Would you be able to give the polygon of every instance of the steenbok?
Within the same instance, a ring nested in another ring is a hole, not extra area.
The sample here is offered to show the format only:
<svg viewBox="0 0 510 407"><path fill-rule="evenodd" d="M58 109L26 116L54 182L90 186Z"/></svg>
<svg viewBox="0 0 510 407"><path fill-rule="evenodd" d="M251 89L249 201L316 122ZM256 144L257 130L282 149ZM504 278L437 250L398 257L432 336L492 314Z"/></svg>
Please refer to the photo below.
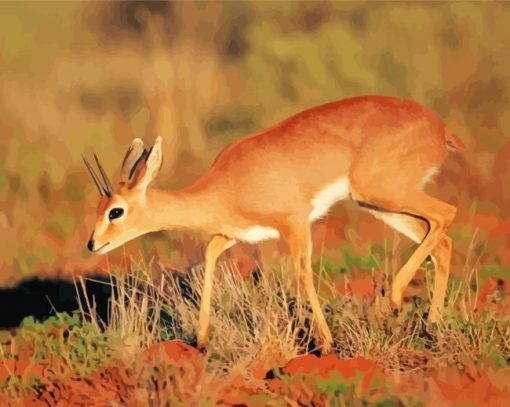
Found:
<svg viewBox="0 0 510 407"><path fill-rule="evenodd" d="M147 150L140 139L134 139L122 163L120 182L115 190L96 157L101 179L94 172L90 164L85 162L101 194L95 227L87 246L90 251L103 254L142 234L168 229L193 229L203 231L213 236L206 250L205 279L200 308L198 342L200 348L205 345L208 330L212 285L216 261L222 252L240 241L254 243L262 240L282 238L287 242L301 283L305 289L322 339L323 353L331 351L332 336L324 317L314 285L311 263L311 223L324 216L335 202L351 197L362 207L420 245L393 280L391 298L393 304L399 308L405 290L420 265L430 253L435 265L435 283L429 320L438 321L443 307L453 244L446 232L456 213L456 208L425 193L422 187L438 169L450 150L464 149L463 144L443 123L437 115L413 101L383 96L363 96L338 101L303 111L270 128L240 139L225 148L207 172L190 186L178 191L166 191L148 188L159 172L162 162L161 137L157 138L153 146Z"/></svg>

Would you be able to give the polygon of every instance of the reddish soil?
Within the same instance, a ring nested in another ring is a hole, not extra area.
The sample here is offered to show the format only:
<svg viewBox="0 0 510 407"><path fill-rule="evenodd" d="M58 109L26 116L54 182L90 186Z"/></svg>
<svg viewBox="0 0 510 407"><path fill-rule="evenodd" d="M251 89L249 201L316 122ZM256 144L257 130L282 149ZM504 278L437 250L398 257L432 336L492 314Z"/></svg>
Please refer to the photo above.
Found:
<svg viewBox="0 0 510 407"><path fill-rule="evenodd" d="M346 295L351 296L357 296L361 298L369 299L373 299L375 296L375 283L371 274L366 274L352 278L347 278L342 275L337 278L336 282L336 286L338 294L344 296Z"/></svg>
<svg viewBox="0 0 510 407"><path fill-rule="evenodd" d="M269 389L275 393L282 394L296 400L303 405L324 405L328 397L320 394L317 387L318 383L317 378L339 380L337 372L346 383L352 382L357 377L361 377L361 386L359 390L362 394L368 392L375 379L381 381L385 381L385 376L379 366L373 362L365 358L361 357L349 360L343 360L334 355L319 357L312 355L306 355L297 357L291 360L284 366L280 370L280 374L286 374L297 379L284 382L278 377L270 381L268 385Z"/></svg>
<svg viewBox="0 0 510 407"><path fill-rule="evenodd" d="M0 396L1 405L24 405L28 406L51 405L77 405L81 403L100 406L118 402L136 406L145 404L148 396L147 389L139 387L144 371L165 385L158 389L150 389L156 400L174 396L184 400L195 397L198 391L209 394L216 405L232 406L236 405L261 406L270 394L307 405L323 406L327 404L327 396L318 392L318 386L332 380L331 385L335 386L339 381L354 386L357 396L378 397L386 387L394 394L413 394L427 405L444 406L455 404L501 406L510 404L510 373L508 369L498 369L488 366L475 366L468 361L460 367L429 368L404 375L385 372L378 364L364 357L344 360L332 355L318 357L314 355L299 356L281 364L267 352L245 372L205 380L206 355L187 344L177 341L159 343L148 348L132 360L142 369L135 369L136 375L129 364L113 363L100 369L89 377L81 378L73 375L63 366L34 365L22 356L19 360L4 359L0 365L0 382L4 382L12 373L24 380L38 376L45 385L39 395L31 394L21 399L11 400L4 394ZM168 380L170 371L176 379L175 388L165 391L161 389L172 384ZM272 377L268 373L267 367L274 368ZM289 378L282 381L282 374Z"/></svg>
<svg viewBox="0 0 510 407"><path fill-rule="evenodd" d="M196 362L197 364L204 359L202 354L195 348L185 343L178 341L169 341L155 344L146 349L144 353L151 360L161 358L168 362L175 364L180 364L190 362Z"/></svg>

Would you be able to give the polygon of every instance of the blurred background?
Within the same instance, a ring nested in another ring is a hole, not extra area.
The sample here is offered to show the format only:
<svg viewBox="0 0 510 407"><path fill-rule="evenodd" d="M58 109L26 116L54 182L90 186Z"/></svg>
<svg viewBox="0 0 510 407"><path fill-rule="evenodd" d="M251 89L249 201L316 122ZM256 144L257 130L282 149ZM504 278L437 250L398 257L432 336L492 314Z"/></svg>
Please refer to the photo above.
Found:
<svg viewBox="0 0 510 407"><path fill-rule="evenodd" d="M0 3L0 286L9 286L32 276L64 276L103 272L116 265L125 266L126 258L152 260L181 271L202 261L205 236L167 232L141 238L102 258L86 252L86 241L94 224L97 193L79 156L96 151L110 175L116 175L131 138L141 137L148 145L158 134L164 137L164 165L157 184L161 188L180 188L203 173L226 144L239 137L275 123L303 109L345 97L362 94L385 94L411 98L436 111L467 146L466 152L450 156L430 193L459 206L459 214L450 233L455 243L454 265L457 274L470 267L510 273L510 191L506 188L510 174L510 3L287 2L127 2L40 2ZM388 261L402 261L397 248L403 248L404 257L412 245L350 203L342 203L315 227L316 260L331 274L345 267L370 269ZM281 243L269 242L259 246L241 245L226 253L243 270L251 270L256 263L274 262L286 248Z"/></svg>

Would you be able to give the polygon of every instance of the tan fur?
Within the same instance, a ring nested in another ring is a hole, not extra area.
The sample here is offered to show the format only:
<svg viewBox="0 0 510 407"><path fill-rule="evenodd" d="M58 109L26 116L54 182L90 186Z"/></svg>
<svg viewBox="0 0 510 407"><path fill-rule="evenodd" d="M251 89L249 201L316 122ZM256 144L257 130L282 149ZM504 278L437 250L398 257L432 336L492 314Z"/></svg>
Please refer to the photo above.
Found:
<svg viewBox="0 0 510 407"><path fill-rule="evenodd" d="M311 263L310 223L325 214L331 205L349 195L385 213L400 213L392 217L382 215L382 219L416 240L425 239L394 279L392 301L400 306L403 292L420 264L432 252L437 262L436 291L433 298L432 315L436 321L442 309L451 253L451 241L444 235L455 214L455 208L424 193L421 188L432 168L438 168L451 148L460 149L463 143L448 130L434 113L412 101L382 96L365 96L338 101L304 111L273 127L240 139L230 145L221 153L208 171L192 185L179 191L164 191L147 188L158 172L163 157L159 138L143 165L137 168L132 179L122 184L106 206L102 203L97 222L94 248L109 242L100 252L104 253L139 235L156 230L187 228L201 230L214 236L207 249L205 283L200 312L198 343L203 346L206 341L211 290L215 263L220 254L238 241L246 240L251 242L279 236L288 242L300 280L309 298L323 342L323 352L329 352L332 344L332 336L326 324L313 283ZM126 207L126 219L107 222L107 215L121 197ZM428 235L418 226L426 221L431 225Z"/></svg>

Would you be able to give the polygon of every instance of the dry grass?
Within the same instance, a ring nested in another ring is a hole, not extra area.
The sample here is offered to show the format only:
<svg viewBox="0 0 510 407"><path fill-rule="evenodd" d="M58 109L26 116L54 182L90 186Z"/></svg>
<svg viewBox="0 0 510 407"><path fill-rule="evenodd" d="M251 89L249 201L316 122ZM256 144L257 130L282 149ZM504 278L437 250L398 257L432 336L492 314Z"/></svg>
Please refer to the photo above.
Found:
<svg viewBox="0 0 510 407"><path fill-rule="evenodd" d="M398 315L389 309L388 299L379 292L371 299L352 296L328 295L322 299L328 323L333 333L336 353L343 358L366 357L374 360L391 372L435 368L467 358L475 362L491 356L505 361L510 355L510 320L489 310L476 311L476 272L463 279L452 279L442 323L431 325L427 321L433 278L433 270L427 270L426 291L430 297L424 301L415 296L405 305ZM208 345L209 367L217 372L227 372L234 368L244 370L269 350L281 360L287 360L297 355L318 350L313 319L310 309L298 293L300 288L293 285L292 275L281 268L263 273L254 273L250 279L243 279L233 267L225 263L219 266L213 290L210 341ZM112 280L113 287L120 295L112 299L109 324L105 327L107 334L121 338L130 350L139 349L162 340L177 339L194 344L197 327L199 302L203 281L203 271L201 267L190 270L185 276L172 274L162 270L157 278L151 277L149 271L152 266L137 265L129 275L116 275ZM319 282L323 287L334 286L327 274L321 273Z"/></svg>
<svg viewBox="0 0 510 407"><path fill-rule="evenodd" d="M171 400L174 405L215 405L232 391L249 382L249 390L243 397L262 397L264 405L292 405L292 381L283 393L271 391L263 377L270 369L284 365L289 359L318 349L312 315L287 267L283 266L261 273L257 272L247 279L242 278L234 268L225 263L219 265L213 291L210 338L206 354L192 356L195 362L182 364L159 360L147 362L145 349L159 342L175 339L194 344L197 327L199 300L203 282L202 267L193 268L185 276L160 269L155 264L131 263L129 272L113 272L110 284L115 295L111 299L108 323L98 318L93 300L81 304L83 328L74 320L72 329L68 328L79 347L56 331L54 340L45 340L47 329L33 324L30 338L36 338L38 360L28 361L38 370L41 360L50 376L40 380L23 378L8 381L7 394L12 398L26 397L34 392L40 397L49 397L54 388L60 389L54 399L73 401L83 398L105 403L112 400L135 405L160 405L161 400ZM430 301L414 296L397 315L387 309L387 299L379 290L373 298L334 294L333 283L327 273L320 272L316 283L324 294L322 301L328 323L333 333L336 354L344 360L362 356L375 362L397 382L417 374L429 377L446 368L462 372L486 366L505 366L510 355L510 320L490 310L476 311L478 290L475 271L463 279L452 279L443 321L440 325L428 325L427 314ZM84 370L80 365L77 351L84 352L90 366ZM427 278L422 291L430 297L431 270L427 270ZM4 347L4 360L11 360L15 352ZM374 280L390 280L384 273L374 273ZM56 347L53 356L46 351L45 343ZM83 278L76 282L85 290ZM23 326L21 332L29 332Z"/></svg>
<svg viewBox="0 0 510 407"><path fill-rule="evenodd" d="M236 270L226 264L221 264L217 273L212 300L211 329L208 351L213 357L216 370L225 372L232 367L244 368L250 365L260 354L270 350L285 360L313 349L314 345L310 333L314 326L311 313L299 296L288 294L289 279L282 270L253 274L253 278L245 281ZM190 270L185 277L162 270L155 279L151 274L151 265L134 264L130 273L113 273L110 283L115 294L111 299L108 325L99 319L92 303L82 303L80 308L84 317L91 320L98 330L109 336L120 339L128 349L128 353L138 351L162 340L175 339L193 343L197 329L199 301L203 283L203 271L201 267ZM79 278L80 286L86 291L84 280Z"/></svg>

